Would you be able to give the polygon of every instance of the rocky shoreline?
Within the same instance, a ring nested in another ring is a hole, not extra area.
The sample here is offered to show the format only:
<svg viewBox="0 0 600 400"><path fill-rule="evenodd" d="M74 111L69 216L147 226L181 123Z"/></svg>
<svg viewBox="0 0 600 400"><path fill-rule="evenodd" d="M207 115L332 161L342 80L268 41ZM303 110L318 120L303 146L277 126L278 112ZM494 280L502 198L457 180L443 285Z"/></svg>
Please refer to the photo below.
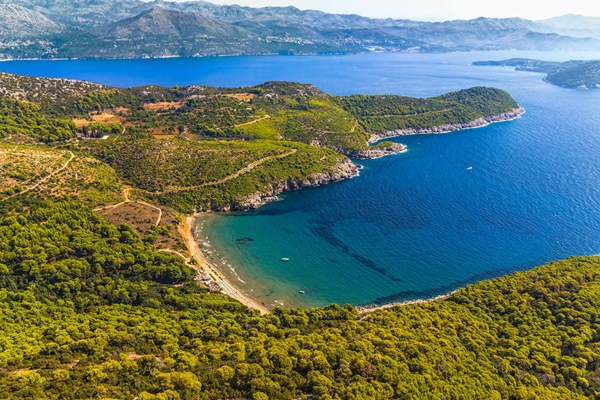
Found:
<svg viewBox="0 0 600 400"><path fill-rule="evenodd" d="M297 180L288 179L287 181L273 184L268 192L258 192L240 201L232 201L224 207L211 202L209 209L214 212L225 212L246 211L256 209L269 202L278 200L278 196L283 192L318 186L351 178L358 176L361 166L353 163L350 159L345 158L330 172L315 174L305 179ZM374 143L383 139L399 136L419 134L444 133L481 127L497 122L503 122L518 118L526 111L522 108L518 107L509 112L488 117L483 117L465 124L448 124L426 129L408 129L391 131L372 135L368 142ZM362 160L378 158L407 151L407 147L400 143L395 143L389 146L372 146L362 151L349 154L353 159Z"/></svg>
<svg viewBox="0 0 600 400"><path fill-rule="evenodd" d="M398 143L394 143L389 146L372 146L365 150L358 152L353 153L349 155L351 158L359 160L375 159L390 155L406 152L407 148L404 144Z"/></svg>
<svg viewBox="0 0 600 400"><path fill-rule="evenodd" d="M487 117L482 117L465 124L449 124L428 128L417 129L413 128L390 131L379 134L373 134L369 139L369 143L374 143L380 140L393 137L420 134L436 134L454 132L454 131L477 128L486 126L492 123L508 121L519 118L525 111L522 107L518 107L509 112Z"/></svg>
<svg viewBox="0 0 600 400"><path fill-rule="evenodd" d="M351 178L358 176L361 166L355 164L350 160L345 158L330 172L314 174L306 179L296 180L288 179L287 181L273 184L270 191L266 192L258 192L239 202L232 202L225 206L218 206L215 204L210 204L210 210L216 212L222 212L245 211L256 209L269 202L278 200L278 196L283 192L297 190L310 187L314 187Z"/></svg>

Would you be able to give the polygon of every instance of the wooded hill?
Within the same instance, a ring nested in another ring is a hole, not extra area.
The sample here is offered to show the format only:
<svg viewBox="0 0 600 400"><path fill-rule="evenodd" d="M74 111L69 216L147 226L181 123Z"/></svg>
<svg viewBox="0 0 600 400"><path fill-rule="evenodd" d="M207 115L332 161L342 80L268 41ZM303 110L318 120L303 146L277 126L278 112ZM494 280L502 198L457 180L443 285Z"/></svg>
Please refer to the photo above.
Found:
<svg viewBox="0 0 600 400"><path fill-rule="evenodd" d="M7 399L90 399L94 398L145 399L216 399L220 398L287 399L307 398L324 399L458 398L471 399L589 399L600 395L598 316L600 309L600 257L574 258L529 271L468 286L447 299L419 305L402 306L363 315L350 306L334 306L310 310L277 309L265 316L249 312L240 304L219 294L207 293L193 281L194 272L178 258L156 251L129 227L112 225L76 200L43 201L26 197L0 204L0 368L0 397Z"/></svg>
<svg viewBox="0 0 600 400"><path fill-rule="evenodd" d="M546 73L544 80L555 85L572 89L600 89L600 60L574 60L563 62L546 61L533 59L515 58L501 61L478 61L473 64L477 66L508 66L515 67L517 71L524 71Z"/></svg>
<svg viewBox="0 0 600 400"><path fill-rule="evenodd" d="M0 369L0 398L13 399L300 399L482 398L501 399L587 399L600 396L600 353L597 318L600 311L600 257L576 258L467 287L443 301L362 312L347 304L308 310L275 309L264 317L232 299L196 284L197 271L181 236L182 212L242 205L254 196L342 179L356 173L356 166L335 150L349 152L367 148L367 137L382 130L455 123L510 110L518 106L509 95L496 89L476 88L430 99L383 96L334 97L323 93L313 86L288 83L271 83L251 88L225 89L203 87L118 89L75 83L67 90L52 82L34 96L8 84L0 100ZM99 131L106 126L108 139L83 138L84 127Z"/></svg>
<svg viewBox="0 0 600 400"><path fill-rule="evenodd" d="M357 168L345 156L370 157L399 151L396 143L385 142L373 153L367 142L373 135L399 129L435 129L438 125L463 124L483 118L514 111L519 106L506 92L492 88L479 87L428 99L393 96L333 96L322 92L313 85L284 82L270 82L255 87L235 88L216 88L196 85L170 88L155 86L120 89L83 82L35 78L0 73L0 136L23 141L40 141L83 152L109 164L124 181L134 188L136 196L189 213L208 209L223 210L252 208L281 191L326 183L355 176ZM73 141L76 136L88 140Z"/></svg>

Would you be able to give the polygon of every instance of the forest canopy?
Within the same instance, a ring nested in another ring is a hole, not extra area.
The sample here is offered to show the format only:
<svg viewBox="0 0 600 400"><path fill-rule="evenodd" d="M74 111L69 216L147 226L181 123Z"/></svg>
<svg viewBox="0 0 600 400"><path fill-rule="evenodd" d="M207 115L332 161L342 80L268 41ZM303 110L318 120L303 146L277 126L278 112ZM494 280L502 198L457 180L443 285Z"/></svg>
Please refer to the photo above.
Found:
<svg viewBox="0 0 600 400"><path fill-rule="evenodd" d="M575 258L463 288L448 299L361 314L351 306L301 310L275 309L270 315L260 316L227 297L202 290L193 282L194 272L175 257L157 252L127 226L115 227L78 202L67 198L53 201L27 200L3 202L0 221L0 306L1 310L0 397L8 399L77 399L86 398L193 399L239 398L266 399L294 399L309 395L319 399L342 398L354 399L429 398L584 399L600 395L600 353L597 316L600 310L600 257Z"/></svg>

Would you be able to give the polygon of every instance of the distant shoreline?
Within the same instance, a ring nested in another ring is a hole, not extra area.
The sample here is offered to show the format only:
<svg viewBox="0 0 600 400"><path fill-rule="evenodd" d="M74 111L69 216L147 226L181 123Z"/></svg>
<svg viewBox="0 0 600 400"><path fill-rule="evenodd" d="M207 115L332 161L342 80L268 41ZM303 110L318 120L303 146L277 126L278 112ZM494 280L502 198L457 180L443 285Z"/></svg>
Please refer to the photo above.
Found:
<svg viewBox="0 0 600 400"><path fill-rule="evenodd" d="M177 55L169 56L145 57L109 57L105 58L89 57L63 58L10 58L0 59L0 62L19 61L67 61L90 60L104 61L105 60L151 60L174 59L192 59L215 58L251 57L271 57L275 56L280 57L287 57L324 56L340 56L366 54L395 53L402 53L409 54L412 52L382 52L372 51L374 52L364 51L366 52L346 53L302 53L290 54L268 53L246 54L203 55L189 56L181 56ZM419 54L429 54L431 53L423 52Z"/></svg>

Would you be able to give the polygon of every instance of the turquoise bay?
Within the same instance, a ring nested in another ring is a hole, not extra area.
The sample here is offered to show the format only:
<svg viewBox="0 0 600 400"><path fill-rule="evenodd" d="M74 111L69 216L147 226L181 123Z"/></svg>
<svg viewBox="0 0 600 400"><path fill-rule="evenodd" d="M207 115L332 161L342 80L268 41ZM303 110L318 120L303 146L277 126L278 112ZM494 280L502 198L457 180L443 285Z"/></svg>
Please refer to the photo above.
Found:
<svg viewBox="0 0 600 400"><path fill-rule="evenodd" d="M443 135L421 135L394 139L409 146L408 153L365 162L360 177L331 185L286 194L281 201L270 203L255 211L237 215L211 215L198 219L199 239L206 242L219 265L235 279L240 288L270 305L315 306L334 302L355 304L384 303L436 296L478 280L528 268L569 255L600 254L600 91L570 91L541 82L542 75L516 72L511 69L471 67L471 61L520 56L547 59L600 58L599 54L515 53L416 54L370 54L350 56L212 58L208 59L37 61L0 63L0 70L15 73L83 79L119 86L147 84L180 85L195 83L222 86L250 85L270 80L289 80L312 83L333 94L388 93L424 97L473 86L494 86L507 90L528 112L519 120Z"/></svg>

